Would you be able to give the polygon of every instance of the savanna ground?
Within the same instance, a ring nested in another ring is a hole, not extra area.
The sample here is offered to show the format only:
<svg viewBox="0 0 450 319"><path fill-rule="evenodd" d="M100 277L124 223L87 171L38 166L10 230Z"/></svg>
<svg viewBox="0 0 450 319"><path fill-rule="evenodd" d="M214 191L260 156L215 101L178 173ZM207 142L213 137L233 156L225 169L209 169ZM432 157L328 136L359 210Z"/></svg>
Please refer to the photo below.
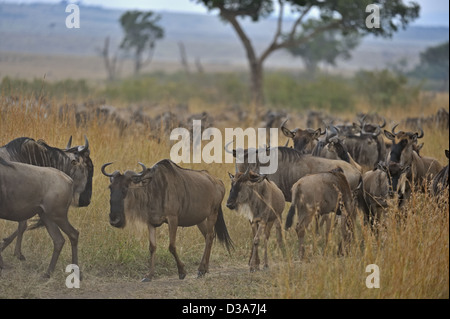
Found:
<svg viewBox="0 0 450 319"><path fill-rule="evenodd" d="M130 227L120 230L109 225L109 181L100 171L101 164L114 161L114 169L139 171L138 160L149 166L169 156L171 146L167 136L161 136L161 140L151 139L148 131L127 129L122 135L113 123L101 123L94 119L84 126L77 127L72 113L61 116L56 111L61 104L91 99L91 92L77 93L75 97L63 90L44 101L45 84L33 94L19 86L6 93L4 84L0 104L0 145L5 144L16 137L25 136L45 140L48 144L63 148L72 134L75 144L84 144L83 134L88 136L95 169L93 180L93 198L88 208L70 208L69 219L74 227L79 230L79 261L83 279L79 289L68 289L65 284L66 278L65 268L70 262L70 245L67 239L54 273L49 280L40 278L49 264L52 251L52 243L45 229L25 232L22 250L27 260L19 261L13 255L13 244L2 253L6 266L0 278L0 298L297 298L449 298L449 219L448 192L443 197L435 198L429 194L416 193L404 211L391 207L384 218L384 225L376 237L362 222L362 215L358 215L354 241L347 256L337 257L337 246L340 232L335 228L325 250L323 235L317 235L311 226L306 239L306 259L298 261L296 235L293 228L283 233L286 247L284 255L276 245L274 229L269 244L269 269L250 274L247 264L251 245L251 232L248 220L223 206L226 225L236 248L230 254L216 241L213 247L210 263L210 271L204 278L196 279L197 268L204 248L204 240L197 228L179 228L177 236L177 250L189 273L184 280L179 280L175 262L168 250L168 232L166 224L158 229L157 238L156 276L151 283L139 283L147 270L149 258L147 232L139 227ZM416 100L405 105L379 110L388 120L388 126L409 116L426 116L434 114L441 106L448 110L448 94L428 95L420 94ZM433 127L426 127L422 154L436 158L444 165L448 164L443 150L448 148L448 131L441 131ZM207 111L218 118L227 104L205 97L189 97L186 101L190 112ZM235 164L181 164L185 167L207 170L225 183L228 193L230 186L227 172L233 172ZM328 111L332 115L354 120L356 112L373 111L369 102L357 99L351 110ZM380 270L380 289L366 288L366 267L370 264L377 264ZM255 119L265 110L248 107L250 114L248 124L231 120L216 127L255 127L259 122ZM7 236L18 227L16 223L0 220L0 238ZM112 86L103 91L113 96L106 102L120 106L128 105L119 97L113 95L117 87ZM224 86L239 96L241 89L228 79ZM15 108L11 106L10 94L18 97ZM168 81L166 87L176 87L177 83ZM36 101L37 107L30 108L30 100ZM286 141L280 135L280 144ZM147 88L156 94L155 88ZM169 99L168 105L175 102Z"/></svg>

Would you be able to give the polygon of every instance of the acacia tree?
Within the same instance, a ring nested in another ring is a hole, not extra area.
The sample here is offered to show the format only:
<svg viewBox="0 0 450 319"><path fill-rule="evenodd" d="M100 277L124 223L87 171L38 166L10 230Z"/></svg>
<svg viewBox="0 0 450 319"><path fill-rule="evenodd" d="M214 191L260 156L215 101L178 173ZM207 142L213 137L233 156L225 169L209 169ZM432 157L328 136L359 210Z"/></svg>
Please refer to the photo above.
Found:
<svg viewBox="0 0 450 319"><path fill-rule="evenodd" d="M419 16L419 5L413 2L407 5L401 0L273 0L194 0L204 5L210 10L219 10L219 16L226 22L231 24L237 34L245 49L251 74L251 90L253 103L262 104L263 100L263 69L264 63L271 54L277 50L295 47L305 43L329 30L335 30L343 34L356 33L362 36L372 33L376 36L389 37L401 27L405 28L408 24ZM277 21L272 40L264 50L258 55L248 35L242 26L242 18L249 18L254 22L267 18L275 12L277 10ZM366 12L367 5L376 4L380 10L380 27L370 28L366 27L366 20L370 14ZM294 18L288 31L283 30L285 23L284 11L286 7L289 7ZM318 19L317 28L305 28L306 24L310 18Z"/></svg>
<svg viewBox="0 0 450 319"><path fill-rule="evenodd" d="M126 11L120 18L120 22L125 34L125 36L120 47L123 49L133 51L134 65L134 73L137 75L142 67L150 63L153 56L156 40L164 37L164 30L157 24L161 17L155 14L151 11L146 12L134 11Z"/></svg>

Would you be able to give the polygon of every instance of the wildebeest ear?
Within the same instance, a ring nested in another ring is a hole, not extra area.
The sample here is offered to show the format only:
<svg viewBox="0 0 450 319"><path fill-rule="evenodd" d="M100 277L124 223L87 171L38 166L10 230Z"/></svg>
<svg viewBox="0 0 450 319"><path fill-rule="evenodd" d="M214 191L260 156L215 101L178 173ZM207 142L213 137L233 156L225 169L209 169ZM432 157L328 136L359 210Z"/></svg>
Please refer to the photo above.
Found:
<svg viewBox="0 0 450 319"><path fill-rule="evenodd" d="M288 129L284 127L281 127L281 129L283 133L286 137L293 138L294 138L294 133Z"/></svg>
<svg viewBox="0 0 450 319"><path fill-rule="evenodd" d="M387 138L390 140L394 141L395 139L395 135L392 133L386 130L384 130L384 134L386 137Z"/></svg>
<svg viewBox="0 0 450 319"><path fill-rule="evenodd" d="M228 172L229 177L232 181L234 179L234 175L232 175L232 174Z"/></svg>
<svg viewBox="0 0 450 319"><path fill-rule="evenodd" d="M318 139L322 134L321 128L317 129L314 133L313 137L314 139Z"/></svg>

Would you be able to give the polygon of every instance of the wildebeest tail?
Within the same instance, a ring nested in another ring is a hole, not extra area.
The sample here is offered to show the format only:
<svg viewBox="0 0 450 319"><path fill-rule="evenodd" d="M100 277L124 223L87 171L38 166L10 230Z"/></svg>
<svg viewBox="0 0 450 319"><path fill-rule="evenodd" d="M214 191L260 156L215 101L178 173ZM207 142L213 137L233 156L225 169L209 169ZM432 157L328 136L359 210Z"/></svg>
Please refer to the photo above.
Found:
<svg viewBox="0 0 450 319"><path fill-rule="evenodd" d="M221 243L224 244L230 254L230 250L234 248L234 246L230 236L229 235L224 219L223 212L221 207L219 207L219 210L217 219L215 225L215 233Z"/></svg>
<svg viewBox="0 0 450 319"><path fill-rule="evenodd" d="M296 208L296 204L293 202L291 205L289 210L288 213L285 224L285 228L286 230L288 229L292 226L293 220L295 214Z"/></svg>

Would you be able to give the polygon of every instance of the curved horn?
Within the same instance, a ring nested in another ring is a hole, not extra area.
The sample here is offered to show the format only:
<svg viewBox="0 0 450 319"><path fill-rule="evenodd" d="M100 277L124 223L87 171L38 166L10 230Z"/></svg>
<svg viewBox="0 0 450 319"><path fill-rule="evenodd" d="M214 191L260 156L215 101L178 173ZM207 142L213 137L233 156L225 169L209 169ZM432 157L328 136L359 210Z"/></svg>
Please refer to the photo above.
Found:
<svg viewBox="0 0 450 319"><path fill-rule="evenodd" d="M85 143L84 150L88 150L89 148L89 142L86 135L84 135L85 141Z"/></svg>
<svg viewBox="0 0 450 319"><path fill-rule="evenodd" d="M420 127L419 126L420 133L421 134L416 137L419 139L424 137L424 132L422 128Z"/></svg>
<svg viewBox="0 0 450 319"><path fill-rule="evenodd" d="M137 176L143 176L145 172L147 169L145 165L143 163L139 162L138 163L142 168L143 169L141 173L137 173L136 177Z"/></svg>
<svg viewBox="0 0 450 319"><path fill-rule="evenodd" d="M101 168L101 171L103 174L104 175L111 178L112 177L113 177L119 172L117 171L113 172L115 173L110 174L106 173L105 168L110 165L114 163L112 162L104 164L103 164Z"/></svg>
<svg viewBox="0 0 450 319"><path fill-rule="evenodd" d="M362 126L364 124L366 116L368 115L366 114L365 114L359 119L358 120Z"/></svg>
<svg viewBox="0 0 450 319"><path fill-rule="evenodd" d="M386 126L386 120L383 116L383 124L382 124L378 127L383 128Z"/></svg>
<svg viewBox="0 0 450 319"><path fill-rule="evenodd" d="M243 173L243 177L247 177L249 175L250 171L250 165L248 165L246 170L244 174Z"/></svg>
<svg viewBox="0 0 450 319"><path fill-rule="evenodd" d="M287 124L288 119L287 119L284 121L283 122L280 127L282 130L283 128L287 129L285 126L286 122Z"/></svg>
<svg viewBox="0 0 450 319"><path fill-rule="evenodd" d="M66 150L70 149L71 148L72 140L72 136L70 136L67 146L66 145Z"/></svg>
<svg viewBox="0 0 450 319"><path fill-rule="evenodd" d="M372 134L373 137L378 137L381 133L381 127L379 126L377 126L376 131L373 133Z"/></svg>
<svg viewBox="0 0 450 319"><path fill-rule="evenodd" d="M234 154L234 152L229 150L228 147L229 145L233 143L233 141L231 141L225 145L225 150L227 153Z"/></svg>
<svg viewBox="0 0 450 319"><path fill-rule="evenodd" d="M395 130L399 124L397 124L393 126L391 130L391 131L395 136L399 133L395 133Z"/></svg>
<svg viewBox="0 0 450 319"><path fill-rule="evenodd" d="M78 151L79 153L83 153L87 151L89 148L89 143L87 138L85 134L84 136L85 140L85 144L84 146L80 146L78 147Z"/></svg>

